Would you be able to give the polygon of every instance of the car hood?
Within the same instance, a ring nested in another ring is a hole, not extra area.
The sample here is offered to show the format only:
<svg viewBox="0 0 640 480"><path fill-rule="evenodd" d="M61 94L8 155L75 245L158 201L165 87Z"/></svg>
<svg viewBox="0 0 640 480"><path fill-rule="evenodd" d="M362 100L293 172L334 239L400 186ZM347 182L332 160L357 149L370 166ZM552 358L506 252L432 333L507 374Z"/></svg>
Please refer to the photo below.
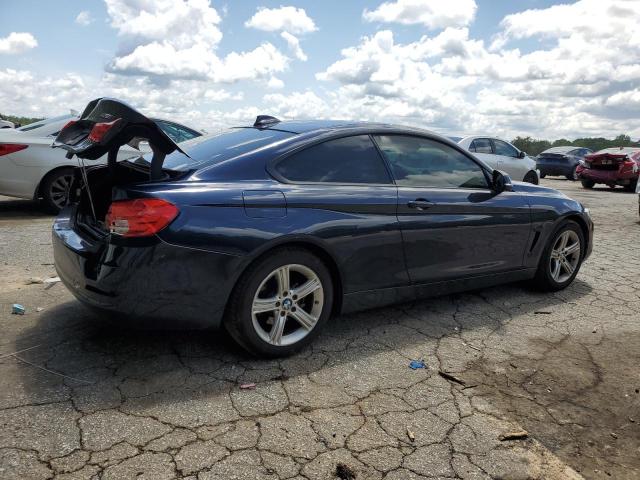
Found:
<svg viewBox="0 0 640 480"><path fill-rule="evenodd" d="M538 195L555 197L560 198L570 198L561 192L552 188L536 185L530 183L524 182L513 181L512 183L514 191L524 193Z"/></svg>

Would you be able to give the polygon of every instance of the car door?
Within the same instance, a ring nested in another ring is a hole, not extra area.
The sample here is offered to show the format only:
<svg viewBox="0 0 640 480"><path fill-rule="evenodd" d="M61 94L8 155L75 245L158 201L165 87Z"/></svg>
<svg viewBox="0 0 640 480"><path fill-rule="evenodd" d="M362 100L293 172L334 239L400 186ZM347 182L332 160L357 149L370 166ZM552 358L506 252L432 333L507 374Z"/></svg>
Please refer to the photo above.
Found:
<svg viewBox="0 0 640 480"><path fill-rule="evenodd" d="M343 293L348 296L355 293L409 285L409 281L404 261L402 238L396 213L397 205L397 191L384 162L369 135L363 134L330 139L305 148L276 162L270 171L283 185L287 208L287 221L292 225L288 229L296 235L305 235L311 233L328 244L340 268L343 282Z"/></svg>
<svg viewBox="0 0 640 480"><path fill-rule="evenodd" d="M519 158L519 152L515 147L508 143L498 139L492 139L493 146L496 158L497 158L497 169L504 171L510 175L513 180L522 181L529 170L527 166L525 159Z"/></svg>
<svg viewBox="0 0 640 480"><path fill-rule="evenodd" d="M485 170L473 159L463 152L437 140L418 136L380 134L373 137L388 162L398 188L398 217L403 238L406 264L411 281L417 284L451 280L521 269L531 227L529 206L519 193L506 191L498 194L491 190Z"/></svg>
<svg viewBox="0 0 640 480"><path fill-rule="evenodd" d="M480 159L493 169L498 169L498 157L494 154L492 141L488 138L476 138L470 143L469 149L476 157Z"/></svg>

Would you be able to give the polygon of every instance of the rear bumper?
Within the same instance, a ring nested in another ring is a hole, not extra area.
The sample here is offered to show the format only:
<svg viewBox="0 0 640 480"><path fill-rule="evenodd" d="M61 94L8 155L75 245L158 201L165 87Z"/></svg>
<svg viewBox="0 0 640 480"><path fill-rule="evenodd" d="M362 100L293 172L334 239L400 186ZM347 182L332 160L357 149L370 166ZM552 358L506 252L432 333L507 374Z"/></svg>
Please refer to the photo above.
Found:
<svg viewBox="0 0 640 480"><path fill-rule="evenodd" d="M144 245L128 246L102 241L80 232L75 226L75 208L64 209L54 223L52 236L55 266L59 276L67 288L84 304L111 313L111 317L124 324L153 328L198 329L220 326L226 304L233 285L240 257L170 245L156 237Z"/></svg>
<svg viewBox="0 0 640 480"><path fill-rule="evenodd" d="M631 171L607 170L601 170L590 168L578 168L578 177L581 179L591 180L596 183L601 183L615 185L615 184L622 185L627 185L633 181L633 180L638 178L638 173Z"/></svg>

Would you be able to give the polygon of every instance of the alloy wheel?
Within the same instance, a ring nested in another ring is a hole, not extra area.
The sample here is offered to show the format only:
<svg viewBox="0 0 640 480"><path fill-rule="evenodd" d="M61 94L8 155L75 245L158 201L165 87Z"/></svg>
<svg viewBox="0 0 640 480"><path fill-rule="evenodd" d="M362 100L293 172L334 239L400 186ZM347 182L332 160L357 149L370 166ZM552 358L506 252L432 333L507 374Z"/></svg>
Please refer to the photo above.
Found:
<svg viewBox="0 0 640 480"><path fill-rule="evenodd" d="M57 177L50 183L48 195L52 203L59 209L63 208L66 205L73 176L68 174L64 174Z"/></svg>
<svg viewBox="0 0 640 480"><path fill-rule="evenodd" d="M550 274L554 281L558 283L566 282L572 276L579 264L581 253L580 237L572 230L564 230L557 238L553 245L549 264Z"/></svg>
<svg viewBox="0 0 640 480"><path fill-rule="evenodd" d="M252 320L254 329L263 341L275 346L285 346L295 344L304 338L313 330L321 315L324 304L324 292L322 284L318 276L312 269L300 264L288 264L273 270L262 282L257 290L252 303Z"/></svg>

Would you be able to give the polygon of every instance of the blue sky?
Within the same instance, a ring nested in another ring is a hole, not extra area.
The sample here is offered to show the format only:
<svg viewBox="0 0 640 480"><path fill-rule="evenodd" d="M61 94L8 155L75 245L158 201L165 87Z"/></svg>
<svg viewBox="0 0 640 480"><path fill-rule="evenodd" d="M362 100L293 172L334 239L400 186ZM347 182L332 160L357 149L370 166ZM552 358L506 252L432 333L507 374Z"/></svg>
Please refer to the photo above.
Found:
<svg viewBox="0 0 640 480"><path fill-rule="evenodd" d="M534 136L599 134L608 136L623 131L640 135L639 125L630 110L640 104L637 24L640 16L639 2L628 0L583 0L561 4L547 0L482 0L298 1L220 2L213 0L160 0L154 3L137 0L3 0L0 4L0 112L46 116L80 108L93 97L116 94L147 112L171 117L211 130L214 126L247 121L256 113L273 113L287 117L313 116L391 121L458 133L485 131L502 135L529 134ZM171 23L171 16L182 12L205 20L186 29ZM285 34L297 41L307 60L303 62L288 44ZM269 13L258 26L246 24L261 8ZM305 17L314 27L296 30L295 21ZM295 24L279 25L289 15ZM616 71L625 81L610 79ZM153 29L166 22L166 32ZM84 25L76 19L82 11L85 19Z"/></svg>

